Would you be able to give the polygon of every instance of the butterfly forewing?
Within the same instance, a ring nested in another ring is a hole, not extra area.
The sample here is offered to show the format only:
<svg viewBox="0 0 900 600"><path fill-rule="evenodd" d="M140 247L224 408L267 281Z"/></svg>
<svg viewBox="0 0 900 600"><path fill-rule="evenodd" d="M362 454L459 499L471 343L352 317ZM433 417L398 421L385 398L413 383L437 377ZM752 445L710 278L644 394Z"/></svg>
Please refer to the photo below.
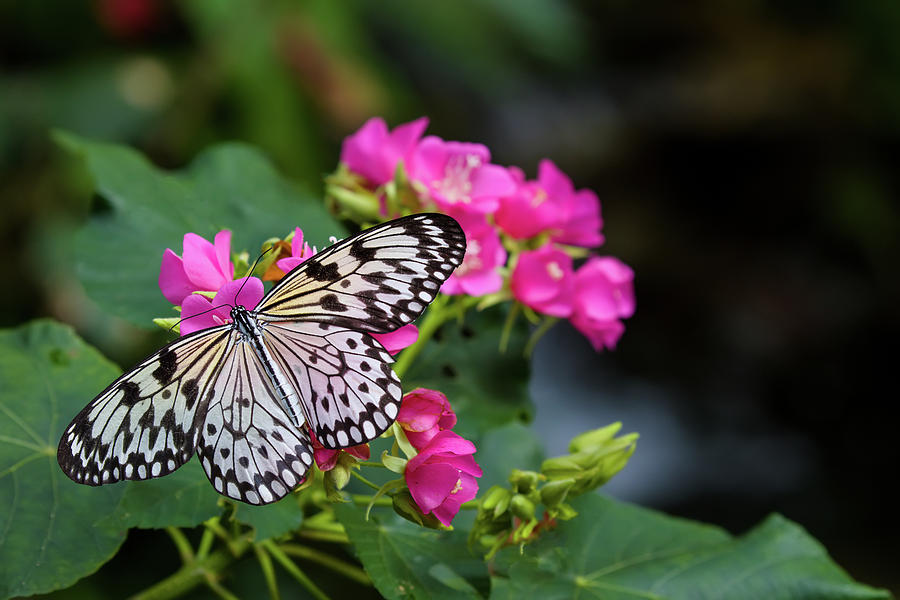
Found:
<svg viewBox="0 0 900 600"><path fill-rule="evenodd" d="M264 335L265 342L271 353L298 392L308 421L318 441L327 448L341 448L365 443L377 437L391 425L398 413L401 397L400 381L391 368L394 359L371 335L325 323L291 322L274 322L267 324Z"/></svg>
<svg viewBox="0 0 900 600"><path fill-rule="evenodd" d="M278 398L259 360L248 343L240 341L225 359L215 394L210 400L198 445L198 454L206 474L217 491L231 498L253 504L264 504L278 500L299 484L312 463L312 452L306 432L291 425L278 402Z"/></svg>
<svg viewBox="0 0 900 600"><path fill-rule="evenodd" d="M205 411L205 398L220 368L228 343L231 327L226 325L202 331L180 339L167 346L115 381L78 414L63 434L58 449L58 461L65 473L76 482L94 485L127 479L145 479L170 473L189 460L194 451L198 432L195 424Z"/></svg>
<svg viewBox="0 0 900 600"><path fill-rule="evenodd" d="M291 271L274 287L257 308L256 312L262 320L312 321L328 323L356 330L377 333L389 332L413 321L436 296L441 285L462 261L465 253L465 236L457 222L447 215L426 213L409 216L379 225L327 248Z"/></svg>

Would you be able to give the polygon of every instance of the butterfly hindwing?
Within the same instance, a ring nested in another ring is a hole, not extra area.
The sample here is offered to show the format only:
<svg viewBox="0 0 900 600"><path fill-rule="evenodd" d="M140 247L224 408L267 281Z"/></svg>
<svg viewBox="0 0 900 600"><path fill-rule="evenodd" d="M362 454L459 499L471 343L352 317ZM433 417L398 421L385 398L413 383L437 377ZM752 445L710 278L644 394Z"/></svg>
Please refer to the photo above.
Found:
<svg viewBox="0 0 900 600"><path fill-rule="evenodd" d="M202 465L210 481L217 491L231 498L252 504L266 504L280 499L296 487L302 480L313 459L308 436L305 431L290 424L268 377L249 343L239 342L225 359L214 394L210 399L203 424L197 451Z"/></svg>
<svg viewBox="0 0 900 600"><path fill-rule="evenodd" d="M189 460L195 449L197 436L196 417L205 411L205 396L216 377L228 344L231 327L226 325L205 330L177 340L153 355L115 381L80 412L63 433L58 449L58 462L68 477L79 483L94 485L116 481L146 479L170 473Z"/></svg>
<svg viewBox="0 0 900 600"><path fill-rule="evenodd" d="M274 322L266 324L263 338L271 354L299 394L307 420L318 441L327 448L342 448L368 442L384 432L396 418L401 400L400 380L390 367L394 359L374 338L367 334L326 323L292 322Z"/></svg>
<svg viewBox="0 0 900 600"><path fill-rule="evenodd" d="M261 319L272 321L316 321L365 332L382 333L392 331L413 321L436 296L442 284L463 260L466 245L464 233L456 221L445 215L434 213L422 213L402 218L373 227L335 244L302 263L289 273L271 290L257 307L256 312Z"/></svg>

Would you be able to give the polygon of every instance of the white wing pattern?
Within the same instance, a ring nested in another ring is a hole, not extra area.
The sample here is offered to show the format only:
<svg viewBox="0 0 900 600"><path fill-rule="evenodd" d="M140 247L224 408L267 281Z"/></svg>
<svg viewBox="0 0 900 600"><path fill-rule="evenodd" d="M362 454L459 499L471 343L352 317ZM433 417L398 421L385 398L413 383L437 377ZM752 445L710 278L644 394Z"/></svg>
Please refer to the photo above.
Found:
<svg viewBox="0 0 900 600"><path fill-rule="evenodd" d="M58 463L73 481L91 485L164 476L188 461L195 450L215 490L231 498L252 504L265 504L282 498L302 481L314 458L304 421L326 448L342 448L370 441L385 431L397 416L401 397L400 381L391 369L392 357L369 333L387 333L413 321L435 297L441 285L463 260L466 237L454 219L440 214L417 214L376 226L327 248L288 273L263 299L255 311L232 307L232 323L194 333L173 342L112 383L74 418L59 442ZM304 415L292 422L285 409L297 398Z"/></svg>

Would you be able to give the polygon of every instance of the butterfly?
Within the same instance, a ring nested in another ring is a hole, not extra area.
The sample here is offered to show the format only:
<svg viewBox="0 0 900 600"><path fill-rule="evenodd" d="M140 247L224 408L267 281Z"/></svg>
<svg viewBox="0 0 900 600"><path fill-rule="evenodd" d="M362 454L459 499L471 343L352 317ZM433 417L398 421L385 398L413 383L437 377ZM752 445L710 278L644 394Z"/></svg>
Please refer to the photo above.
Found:
<svg viewBox="0 0 900 600"><path fill-rule="evenodd" d="M231 309L232 322L195 332L170 343L113 382L76 416L61 436L57 458L62 469L72 481L94 486L124 480L140 480L164 476L178 469L196 453L209 480L220 494L250 504L267 504L282 498L301 483L314 458L307 426L324 447L335 449L366 443L383 433L396 419L401 401L401 383L391 367L393 358L369 333L387 333L413 321L421 314L465 255L465 235L453 217L434 213L421 213L386 222L332 245L292 269L263 298L253 311L238 304Z"/></svg>

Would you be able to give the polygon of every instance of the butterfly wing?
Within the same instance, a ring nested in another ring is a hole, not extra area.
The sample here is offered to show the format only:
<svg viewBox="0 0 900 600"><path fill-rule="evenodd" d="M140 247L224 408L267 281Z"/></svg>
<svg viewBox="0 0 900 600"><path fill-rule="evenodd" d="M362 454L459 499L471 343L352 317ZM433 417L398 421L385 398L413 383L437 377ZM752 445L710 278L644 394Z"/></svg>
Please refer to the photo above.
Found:
<svg viewBox="0 0 900 600"><path fill-rule="evenodd" d="M327 323L293 322L267 323L262 337L270 353L298 393L308 420L318 441L327 448L342 448L367 442L384 432L397 416L401 399L400 381L391 368L394 359L374 338L367 334Z"/></svg>
<svg viewBox="0 0 900 600"><path fill-rule="evenodd" d="M206 397L219 372L222 358L229 345L231 326L223 325L183 337L168 345L116 380L82 410L63 433L58 448L58 462L68 477L79 483L95 485L122 480L148 479L170 473L189 460L195 449L199 431L195 424L205 411Z"/></svg>
<svg viewBox="0 0 900 600"><path fill-rule="evenodd" d="M402 218L371 228L331 246L302 263L289 273L265 296L254 312L263 321L315 321L366 332L381 333L392 331L413 321L436 296L441 285L462 261L465 253L465 236L458 223L450 216L434 213L423 213Z"/></svg>
<svg viewBox="0 0 900 600"><path fill-rule="evenodd" d="M300 483L313 460L308 433L290 424L262 364L247 341L238 341L225 359L206 412L197 450L202 465L210 481L217 491L231 498L252 504L266 504L282 498Z"/></svg>

